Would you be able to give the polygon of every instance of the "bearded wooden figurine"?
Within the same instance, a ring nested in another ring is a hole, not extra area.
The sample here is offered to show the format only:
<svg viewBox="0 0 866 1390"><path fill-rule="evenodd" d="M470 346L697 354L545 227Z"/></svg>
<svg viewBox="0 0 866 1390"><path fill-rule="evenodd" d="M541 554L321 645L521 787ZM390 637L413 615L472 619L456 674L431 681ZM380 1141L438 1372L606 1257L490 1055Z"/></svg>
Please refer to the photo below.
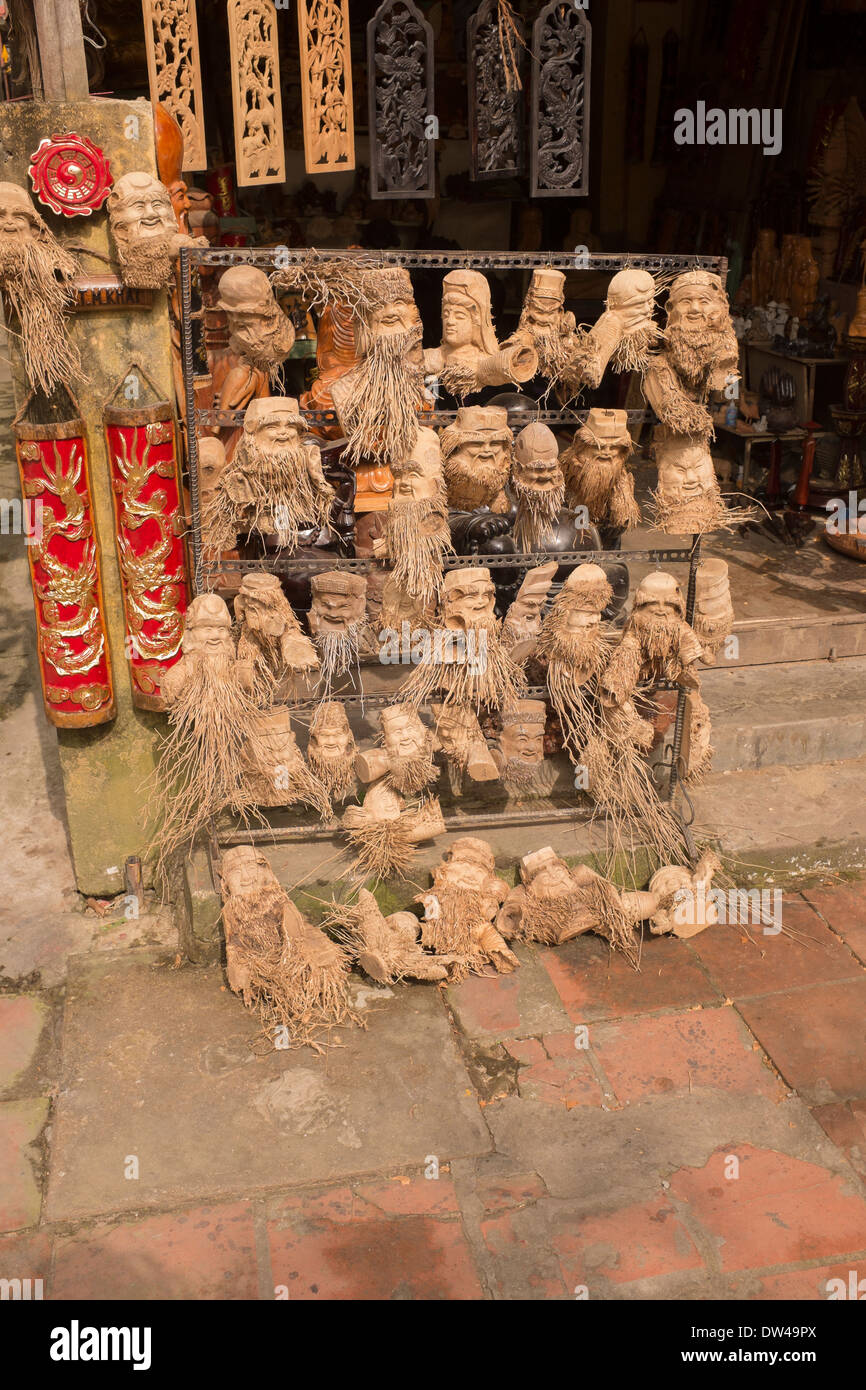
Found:
<svg viewBox="0 0 866 1390"><path fill-rule="evenodd" d="M702 560L697 571L695 597L695 609L692 626L703 647L702 660L705 665L713 665L718 652L732 632L735 617L732 603L727 562L714 557Z"/></svg>
<svg viewBox="0 0 866 1390"><path fill-rule="evenodd" d="M229 848L222 855L219 877L223 903L227 975L230 988L241 997L246 1008L257 1011L271 1036L276 1028L287 1028L293 1046L308 1045L321 1052L321 1035L337 1024L356 1021L350 1009L347 988L350 965L348 952L306 920L281 886L264 855L252 845Z"/></svg>
<svg viewBox="0 0 866 1390"><path fill-rule="evenodd" d="M254 739L244 756L245 777L251 799L259 806L284 807L302 804L309 806L324 820L330 816L330 802L325 789L308 767L296 742L288 709L282 705L272 709L257 712L252 722Z"/></svg>
<svg viewBox="0 0 866 1390"><path fill-rule="evenodd" d="M574 761L580 760L584 746L594 729L598 682L607 664L611 649L610 638L602 625L602 613L612 599L612 588L603 569L595 564L583 563L569 574L543 622L536 653L545 662L548 693L561 725L565 747Z"/></svg>
<svg viewBox="0 0 866 1390"><path fill-rule="evenodd" d="M227 465L225 446L217 437L201 436L197 440L199 505L201 519L203 548L213 550L220 554L226 543L233 548L236 543L237 535L231 535L225 527L219 525L215 527L216 511L215 497Z"/></svg>
<svg viewBox="0 0 866 1390"><path fill-rule="evenodd" d="M400 698L416 706L427 703L437 692L441 692L444 703L464 705L478 711L483 707L507 707L517 699L525 687L525 677L503 644L500 635L500 624L495 614L495 591L488 569L479 566L447 570L443 585L440 624L429 635L429 641L421 659L400 688Z"/></svg>
<svg viewBox="0 0 866 1390"><path fill-rule="evenodd" d="M508 885L496 875L494 855L488 843L475 837L457 837L432 875L432 889L415 898L424 908L421 935L422 944L444 959L449 958L449 978L458 981L472 971L480 974L489 963L500 973L511 973L520 963L494 924L501 905L508 893Z"/></svg>
<svg viewBox="0 0 866 1390"><path fill-rule="evenodd" d="M729 511L722 497L713 461L706 439L672 434L665 426L658 426L654 436L654 450L658 476L657 486L652 495L651 518L654 526L667 534L703 534L721 528L729 528L743 518L742 510Z"/></svg>
<svg viewBox="0 0 866 1390"><path fill-rule="evenodd" d="M427 350L423 354L425 372L437 377L446 391L459 398L480 391L484 386L526 383L538 372L538 358L534 348L519 338L500 346L497 340L492 320L490 290L486 277L478 271L460 269L448 273L443 280L442 309L442 342L439 348Z"/></svg>
<svg viewBox="0 0 866 1390"><path fill-rule="evenodd" d="M380 638L383 634L401 640L405 632L407 641L411 640L412 632L428 630L435 621L436 600L426 600L410 595L396 580L390 572L385 579L382 587L381 602L377 621ZM368 576L368 590L371 581Z"/></svg>
<svg viewBox="0 0 866 1390"><path fill-rule="evenodd" d="M685 601L677 580L668 573L657 571L649 574L636 590L631 614L602 678L602 686L618 705L627 701L639 687L651 688L660 681L675 682L687 689L696 690L700 687L697 665L702 655L702 645L690 625L685 620Z"/></svg>
<svg viewBox="0 0 866 1390"><path fill-rule="evenodd" d="M319 663L315 648L309 638L304 634L276 575L257 572L245 573L233 605L235 618L240 624L238 657L252 664L257 685L268 698L283 699L293 692L297 675L317 668Z"/></svg>
<svg viewBox="0 0 866 1390"><path fill-rule="evenodd" d="M308 616L308 623L321 664L320 687L324 700L328 698L334 680L345 675L356 675L362 649L366 649L370 640L366 619L366 581L363 575L338 570L317 573L311 578L312 603Z"/></svg>
<svg viewBox="0 0 866 1390"><path fill-rule="evenodd" d="M192 838L213 818L226 809L244 816L256 804L244 774L248 758L265 760L267 754L254 725L259 710L252 696L253 674L251 664L237 659L229 611L223 599L214 594L198 595L186 612L181 660L166 672L161 686L169 713L170 732L161 750L157 776L157 796L162 822L155 845L161 859Z"/></svg>
<svg viewBox="0 0 866 1390"><path fill-rule="evenodd" d="M236 265L225 271L220 280L217 307L226 314L229 328L229 349L257 370L273 377L294 346L295 330L291 321L281 310L268 277L263 271L249 265Z"/></svg>
<svg viewBox="0 0 866 1390"><path fill-rule="evenodd" d="M410 454L395 470L393 493L386 514L384 536L372 544L376 558L392 561L394 583L410 597L424 604L435 603L441 589L444 555L452 549L448 517L447 496L442 472L439 439L433 429L421 428Z"/></svg>
<svg viewBox="0 0 866 1390"><path fill-rule="evenodd" d="M685 940L719 922L718 906L711 889L713 877L722 867L720 860L712 850L706 850L693 870L679 866L667 865L659 869L650 879L649 890L659 901L650 918L650 930L653 935L672 934Z"/></svg>
<svg viewBox="0 0 866 1390"><path fill-rule="evenodd" d="M476 714L472 709L459 705L444 705L433 701L431 709L435 722L434 749L443 755L448 771L452 794L456 796L462 795L465 777L476 783L499 780L499 769L486 742Z"/></svg>
<svg viewBox="0 0 866 1390"><path fill-rule="evenodd" d="M547 709L544 701L522 699L500 715L500 732L494 756L505 791L514 800L549 795L558 774L555 765L545 759L544 739Z"/></svg>
<svg viewBox="0 0 866 1390"><path fill-rule="evenodd" d="M355 761L357 751L355 741L344 706L340 702L326 701L318 705L311 719L307 756L310 768L334 801L344 802L356 790Z"/></svg>
<svg viewBox="0 0 866 1390"><path fill-rule="evenodd" d="M634 495L634 480L626 465L634 447L628 428L628 416L625 410L591 408L585 423L575 434L571 447L562 456L562 466L565 476L568 506L585 506L593 523L604 528L615 528L618 533L641 524L641 512Z"/></svg>
<svg viewBox="0 0 866 1390"><path fill-rule="evenodd" d="M565 496L565 479L559 464L559 453L556 437L546 425L534 422L524 428L517 437L514 448L511 488L518 504L513 533L518 552L526 553L538 548L549 530L556 524Z"/></svg>
<svg viewBox="0 0 866 1390"><path fill-rule="evenodd" d="M449 505L453 510L471 511L487 506L492 512L501 514L509 512L510 506L505 490L511 472L513 435L508 425L508 413L506 408L477 406L458 409L455 422L447 426L439 436Z"/></svg>
<svg viewBox="0 0 866 1390"><path fill-rule="evenodd" d="M559 380L569 361L574 349L576 326L574 315L564 309L565 276L563 272L547 267L540 267L533 270L517 330L510 341L521 340L536 351L540 371L553 383Z"/></svg>
<svg viewBox="0 0 866 1390"><path fill-rule="evenodd" d="M522 668L536 653L538 640L542 629L542 612L559 566L555 560L528 569L514 599L507 610L501 629L501 641L514 663Z"/></svg>
<svg viewBox="0 0 866 1390"><path fill-rule="evenodd" d="M647 365L650 351L662 335L653 318L657 286L652 276L646 271L628 268L617 273L610 281L604 312L592 328L576 337L569 362L562 373L566 384L574 390L584 386L597 390L609 363L617 373L642 369Z"/></svg>
<svg viewBox="0 0 866 1390"><path fill-rule="evenodd" d="M67 339L65 315L75 301L73 282L79 268L77 259L62 247L37 211L27 192L16 184L0 182L0 284L7 310L7 323L13 332L18 334L28 383L39 387L48 395L60 382L67 384L82 373L79 354Z"/></svg>
<svg viewBox="0 0 866 1390"><path fill-rule="evenodd" d="M421 346L423 330L408 271L397 266L365 271L362 284L363 305L356 323L356 339L360 359L356 367L333 382L330 391L348 442L342 456L344 461L358 465L368 458L387 469L407 458L414 446L418 430L417 412L427 404Z"/></svg>
<svg viewBox="0 0 866 1390"><path fill-rule="evenodd" d="M398 911L385 916L372 893L361 887L356 905L337 907L329 921L338 927L341 939L356 958L360 966L370 978L382 984L393 984L408 978L426 981L439 981L448 978L449 957L438 957L423 950L419 941L419 920L412 912Z"/></svg>
<svg viewBox="0 0 866 1390"><path fill-rule="evenodd" d="M225 538L240 531L274 534L279 548L296 549L302 530L327 528L335 496L333 488L325 481L318 444L300 438L306 426L294 398L270 396L253 400L245 411L243 436L214 493L210 510L205 520L209 535Z"/></svg>
<svg viewBox="0 0 866 1390"><path fill-rule="evenodd" d="M667 305L667 320L662 348L649 361L643 376L644 394L661 422L674 434L706 439L712 434L712 423L706 406L710 392L723 390L731 377L737 375L739 351L730 316L728 301L720 277L705 270L692 270L678 276L671 285Z"/></svg>
<svg viewBox="0 0 866 1390"><path fill-rule="evenodd" d="M361 807L349 807L342 820L357 855L356 867L363 876L371 874L379 880L398 873L403 877L414 858L417 845L445 831L438 799L423 797L424 791L439 774L432 757L432 735L414 711L392 706L382 711L382 745L358 755L355 764L357 779L369 787ZM407 808L406 797L413 798L413 804Z"/></svg>
<svg viewBox="0 0 866 1390"><path fill-rule="evenodd" d="M525 855L519 863L520 884L510 890L497 919L497 927L507 939L540 942L550 946L560 945L590 930L606 938L614 949L620 949L636 964L639 943L634 931L641 921L649 919L660 901L652 892L624 892L584 864L572 868L549 846Z"/></svg>
<svg viewBox="0 0 866 1390"><path fill-rule="evenodd" d="M107 199L110 230L114 243L123 283L134 288L166 289L173 282L175 262L182 246L207 246L206 238L194 238L179 230L169 190L156 178L144 171L134 171L124 176L115 183Z"/></svg>

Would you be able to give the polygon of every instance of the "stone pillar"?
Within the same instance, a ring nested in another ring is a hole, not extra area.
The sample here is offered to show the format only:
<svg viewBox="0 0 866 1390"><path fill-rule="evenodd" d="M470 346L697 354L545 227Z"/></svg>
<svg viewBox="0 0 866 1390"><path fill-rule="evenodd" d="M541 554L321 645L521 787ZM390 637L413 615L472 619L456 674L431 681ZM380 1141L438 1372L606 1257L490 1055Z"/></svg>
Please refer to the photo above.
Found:
<svg viewBox="0 0 866 1390"><path fill-rule="evenodd" d="M148 792L141 787L154 768L159 733L166 726L164 717L134 708L124 644L124 618L114 535L114 510L102 415L105 400L131 360L139 360L164 396L173 398L167 294L158 291L150 308L96 310L70 317L70 335L80 351L88 381L72 383L86 425L92 491L117 709L116 720L96 728L56 730L65 792L69 835L78 890L87 895L110 895L123 891L125 859L145 852ZM29 157L45 136L73 132L87 137L107 155L114 180L138 168L157 176L152 108L149 102L90 98L78 102L7 102L0 107L0 179L32 189L28 175ZM87 217L64 218L37 203L38 210L61 242L82 244L106 256L112 255L105 207ZM27 393L20 357L10 339L16 406L20 407ZM82 253L80 259L84 273L105 271L105 264Z"/></svg>

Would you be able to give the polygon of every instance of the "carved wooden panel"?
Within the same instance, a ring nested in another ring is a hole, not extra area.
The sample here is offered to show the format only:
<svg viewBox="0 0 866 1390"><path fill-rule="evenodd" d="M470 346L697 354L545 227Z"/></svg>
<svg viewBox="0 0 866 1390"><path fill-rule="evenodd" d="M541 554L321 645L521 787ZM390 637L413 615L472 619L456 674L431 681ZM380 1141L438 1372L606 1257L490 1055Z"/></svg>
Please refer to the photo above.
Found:
<svg viewBox="0 0 866 1390"><path fill-rule="evenodd" d="M256 186L285 181L285 172L278 48L277 14L272 0L228 0L228 17L237 180L238 186Z"/></svg>
<svg viewBox="0 0 866 1390"><path fill-rule="evenodd" d="M184 140L183 169L188 170L204 170L207 166L196 8L196 0L142 0L151 102L155 106L162 104L179 124Z"/></svg>
<svg viewBox="0 0 866 1390"><path fill-rule="evenodd" d="M524 165L523 92L516 84L509 90L501 51L498 0L484 0L467 24L467 59L471 156L471 177L476 181L521 173ZM517 42L514 53L521 66L526 50ZM524 38L522 28L517 20L520 38Z"/></svg>
<svg viewBox="0 0 866 1390"><path fill-rule="evenodd" d="M589 100L591 49L591 27L583 11L568 0L553 0L540 11L533 27L532 50L530 196L588 196Z"/></svg>
<svg viewBox="0 0 866 1390"><path fill-rule="evenodd" d="M355 167L352 86L348 0L298 0L298 20L301 82L306 172L316 173L328 170L350 170Z"/></svg>
<svg viewBox="0 0 866 1390"><path fill-rule="evenodd" d="M435 136L433 59L434 49L433 30L411 0L384 0L367 26L370 146L370 195L372 199L431 198L435 195Z"/></svg>

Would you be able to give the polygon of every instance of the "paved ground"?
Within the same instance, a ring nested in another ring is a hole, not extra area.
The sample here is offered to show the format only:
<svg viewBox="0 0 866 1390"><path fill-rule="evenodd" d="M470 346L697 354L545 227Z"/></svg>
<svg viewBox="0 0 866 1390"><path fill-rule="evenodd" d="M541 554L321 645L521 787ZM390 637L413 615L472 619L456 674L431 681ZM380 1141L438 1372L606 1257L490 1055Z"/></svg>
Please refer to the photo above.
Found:
<svg viewBox="0 0 866 1390"><path fill-rule="evenodd" d="M66 989L0 994L0 1278L43 1278L46 1297L459 1299L824 1298L827 1279L866 1274L866 883L823 887L785 898L782 935L763 936L759 927L720 926L688 942L657 938L646 943L639 975L592 937L557 950L521 949L522 968L511 977L472 978L453 990L418 984L384 990L355 985L368 1028L339 1030L329 1053L254 1051L255 1024L226 990L220 969L173 968L174 956L139 947L78 955Z"/></svg>

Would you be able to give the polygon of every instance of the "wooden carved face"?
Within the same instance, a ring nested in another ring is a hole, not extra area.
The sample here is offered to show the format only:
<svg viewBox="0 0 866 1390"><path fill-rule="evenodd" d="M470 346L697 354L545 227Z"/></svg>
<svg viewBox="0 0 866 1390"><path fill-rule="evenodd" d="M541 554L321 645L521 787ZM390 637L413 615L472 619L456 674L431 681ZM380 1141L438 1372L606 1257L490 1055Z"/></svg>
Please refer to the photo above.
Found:
<svg viewBox="0 0 866 1390"><path fill-rule="evenodd" d="M372 311L369 321L369 332L372 337L380 337L405 332L417 326L420 322L420 315L414 300L393 300L377 307Z"/></svg>
<svg viewBox="0 0 866 1390"><path fill-rule="evenodd" d="M438 496L443 486L439 444L434 432L422 428L411 455L394 475L393 498L404 501L432 500Z"/></svg>
<svg viewBox="0 0 866 1390"><path fill-rule="evenodd" d="M499 742L501 751L506 760L518 759L524 762L541 763L544 757L544 719L523 718L518 716L504 723Z"/></svg>
<svg viewBox="0 0 866 1390"><path fill-rule="evenodd" d="M345 632L350 625L362 622L365 616L366 606L365 588L359 589L342 582L343 577L339 576L337 582L313 583L313 599L309 617L311 629L315 632Z"/></svg>
<svg viewBox="0 0 866 1390"><path fill-rule="evenodd" d="M109 215L111 231L118 246L124 248L137 242L177 232L178 228L168 189L146 172L132 172L118 181L109 197Z"/></svg>
<svg viewBox="0 0 866 1390"><path fill-rule="evenodd" d="M424 755L429 746L429 732L417 714L409 710L400 710L383 719L384 748L392 760L413 759Z"/></svg>
<svg viewBox="0 0 866 1390"><path fill-rule="evenodd" d="M575 884L566 862L557 855L548 855L540 865L532 872L528 872L524 861L521 865L521 876L524 883L534 896L553 898L567 896L574 892Z"/></svg>
<svg viewBox="0 0 866 1390"><path fill-rule="evenodd" d="M557 442L553 433L544 426L531 425L521 432L515 444L513 459L513 474L515 481L532 488L553 490L562 483L562 478L559 468L559 458Z"/></svg>
<svg viewBox="0 0 866 1390"><path fill-rule="evenodd" d="M489 578L480 575L476 577L471 575L444 592L442 603L445 625L450 628L467 630L471 628L490 626L495 620L495 589Z"/></svg>
<svg viewBox="0 0 866 1390"><path fill-rule="evenodd" d="M323 762L340 760L349 756L354 746L354 739L344 713L341 721L336 716L311 727L308 749L310 755Z"/></svg>
<svg viewBox="0 0 866 1390"><path fill-rule="evenodd" d="M702 443L685 440L657 445L658 489L666 503L691 503L717 488L716 474L711 455Z"/></svg>
<svg viewBox="0 0 866 1390"><path fill-rule="evenodd" d="M29 197L25 190L14 184L0 182L0 245L12 242L19 244L34 239L38 225L37 216Z"/></svg>
<svg viewBox="0 0 866 1390"><path fill-rule="evenodd" d="M224 896L230 897L254 893L279 886L274 874L264 855L252 846L238 846L226 850L222 857L220 873Z"/></svg>
<svg viewBox="0 0 866 1390"><path fill-rule="evenodd" d="M668 327L682 326L691 329L707 329L716 330L723 326L729 315L727 304L711 286L693 284L677 288L675 302L669 303L667 317Z"/></svg>

